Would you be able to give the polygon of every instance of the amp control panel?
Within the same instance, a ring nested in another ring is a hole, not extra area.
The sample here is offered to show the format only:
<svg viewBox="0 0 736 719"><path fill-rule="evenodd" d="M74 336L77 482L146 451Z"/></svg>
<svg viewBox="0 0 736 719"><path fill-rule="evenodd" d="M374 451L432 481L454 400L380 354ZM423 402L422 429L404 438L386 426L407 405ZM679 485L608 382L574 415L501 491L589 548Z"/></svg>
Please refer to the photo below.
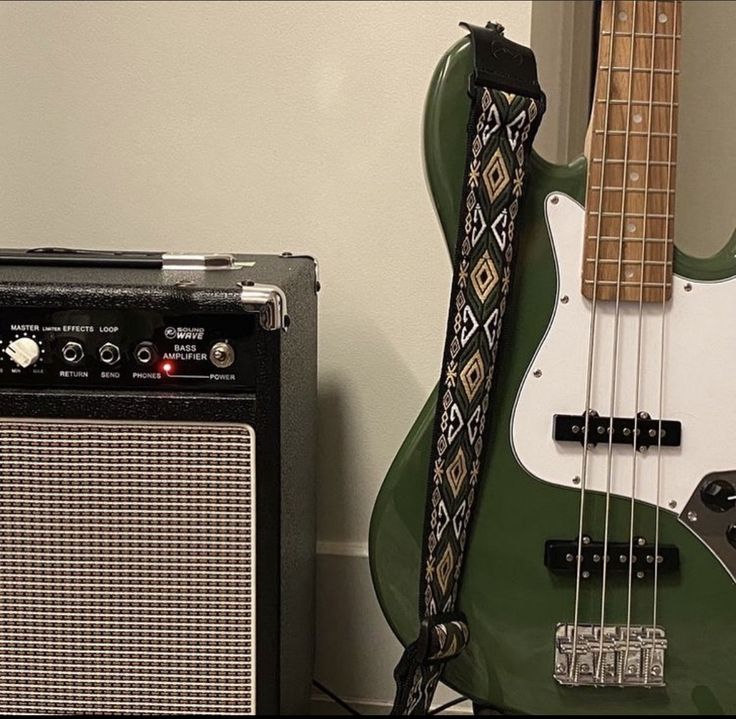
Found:
<svg viewBox="0 0 736 719"><path fill-rule="evenodd" d="M127 389L154 388L162 390L253 391L256 384L256 347L258 328L257 316L250 314L211 314L171 315L151 310L109 310L49 309L20 307L3 309L0 319L0 387Z"/></svg>

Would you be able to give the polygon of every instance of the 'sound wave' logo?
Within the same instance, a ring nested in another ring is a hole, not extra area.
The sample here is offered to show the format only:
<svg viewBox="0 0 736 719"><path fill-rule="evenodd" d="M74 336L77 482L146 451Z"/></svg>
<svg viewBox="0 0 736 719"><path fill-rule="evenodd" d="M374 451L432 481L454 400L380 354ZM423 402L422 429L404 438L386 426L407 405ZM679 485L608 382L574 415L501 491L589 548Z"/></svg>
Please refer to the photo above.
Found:
<svg viewBox="0 0 736 719"><path fill-rule="evenodd" d="M204 328L176 327L169 326L165 328L164 334L167 339L188 340L203 340L205 331Z"/></svg>

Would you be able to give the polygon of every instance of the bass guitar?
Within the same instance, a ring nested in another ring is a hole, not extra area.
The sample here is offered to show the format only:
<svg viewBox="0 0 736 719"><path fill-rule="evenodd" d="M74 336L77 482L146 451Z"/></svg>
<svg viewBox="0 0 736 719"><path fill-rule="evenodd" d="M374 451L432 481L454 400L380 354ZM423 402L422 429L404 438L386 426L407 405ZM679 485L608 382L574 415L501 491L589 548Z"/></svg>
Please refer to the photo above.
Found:
<svg viewBox="0 0 736 719"><path fill-rule="evenodd" d="M673 245L681 2L603 0L588 156L564 167L533 157L516 250L517 263L498 358L488 426L488 447L466 556L459 606L467 618L471 639L461 655L447 664L442 680L477 703L515 714L732 714L736 712L736 446L733 440L736 423L736 322L736 238L710 259L694 259ZM418 635L417 607L425 496L437 393L429 398L391 466L375 504L370 533L371 570L378 599L392 628L406 646ZM466 92L473 59L467 39L444 55L433 77L425 110L425 151L428 180L451 256L456 239L469 103Z"/></svg>

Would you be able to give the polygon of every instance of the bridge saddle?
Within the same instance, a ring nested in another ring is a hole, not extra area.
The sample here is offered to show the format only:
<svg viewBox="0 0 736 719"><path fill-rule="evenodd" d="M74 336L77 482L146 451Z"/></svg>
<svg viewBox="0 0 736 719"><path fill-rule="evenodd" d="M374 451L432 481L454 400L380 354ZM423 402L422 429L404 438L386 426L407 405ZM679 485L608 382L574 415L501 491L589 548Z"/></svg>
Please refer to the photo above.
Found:
<svg viewBox="0 0 736 719"><path fill-rule="evenodd" d="M624 625L604 625L601 642L601 625L579 624L577 628L577 641L574 640L574 624L562 623L557 625L555 636L555 661L554 678L561 685L568 686L664 687L664 664L667 641L663 627L632 625L628 628ZM577 660L573 659L573 647Z"/></svg>

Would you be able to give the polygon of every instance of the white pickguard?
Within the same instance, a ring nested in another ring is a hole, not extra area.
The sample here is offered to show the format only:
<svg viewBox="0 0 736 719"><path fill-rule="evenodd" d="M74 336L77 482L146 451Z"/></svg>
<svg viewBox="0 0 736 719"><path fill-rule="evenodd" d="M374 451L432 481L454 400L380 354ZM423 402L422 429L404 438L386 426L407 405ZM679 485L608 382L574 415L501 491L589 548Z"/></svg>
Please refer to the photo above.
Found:
<svg viewBox="0 0 736 719"><path fill-rule="evenodd" d="M697 282L674 276L672 299L665 308L664 387L663 418L682 422L682 439L680 448L662 448L660 507L679 514L706 473L736 468L736 281ZM556 259L559 284L557 302L551 323L521 385L512 420L512 441L518 461L531 474L544 481L571 488L578 486L573 480L581 474L582 445L575 443L556 443L552 437L553 414L582 414L584 410L591 304L580 291L585 212L579 204L563 194L551 194L546 201L547 222ZM632 418L638 409L658 418L662 305L644 303L639 407L635 407L635 391L639 306L637 302L621 303L615 416ZM611 302L598 302L591 405L601 416L609 416L615 305ZM636 498L655 505L657 493L657 447L637 456ZM631 446L613 445L612 493L631 498L634 453ZM600 492L606 491L608 445L605 440L588 453L587 489Z"/></svg>

